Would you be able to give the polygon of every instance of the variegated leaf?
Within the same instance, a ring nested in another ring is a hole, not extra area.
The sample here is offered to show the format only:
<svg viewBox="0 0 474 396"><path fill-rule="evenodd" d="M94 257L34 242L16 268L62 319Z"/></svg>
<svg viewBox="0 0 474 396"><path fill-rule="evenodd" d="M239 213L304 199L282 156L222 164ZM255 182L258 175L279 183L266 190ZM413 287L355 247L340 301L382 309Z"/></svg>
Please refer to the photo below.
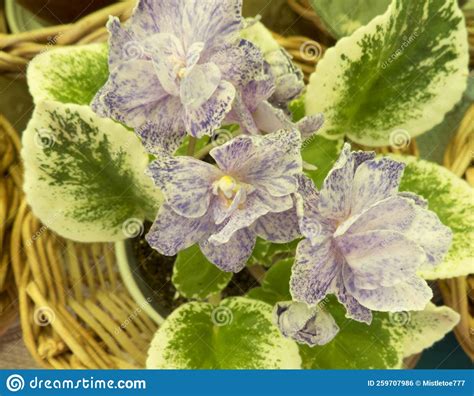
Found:
<svg viewBox="0 0 474 396"><path fill-rule="evenodd" d="M368 326L362 323L346 319L342 307L335 307L333 301L326 303L325 307L334 317L340 328L338 335L328 344L311 348L306 346L300 346L303 363L303 368L312 369L373 369L402 368L403 358L421 352L443 338L459 322L459 314L447 307L436 307L431 303L422 311L401 312L388 314L378 312L374 314L372 324Z"/></svg>
<svg viewBox="0 0 474 396"><path fill-rule="evenodd" d="M420 135L442 121L443 117L460 99L465 89L468 72L468 54L467 35L463 17L455 0L393 0L387 11L356 31L350 36L342 39L325 53L324 57L318 64L316 72L310 78L306 100L308 114L324 113L326 120L321 133L333 138L346 135L355 142L369 146L396 145L395 137L402 131L409 137Z"/></svg>
<svg viewBox="0 0 474 396"><path fill-rule="evenodd" d="M411 157L396 156L395 158L408 163L401 182L400 191L410 191L422 196L428 200L430 210L434 211L439 217L441 221L453 231L453 240L452 245L443 262L432 269L424 269L420 274L426 279L439 279L456 277L474 273L474 190L464 181L445 168L433 163Z"/></svg>
<svg viewBox="0 0 474 396"><path fill-rule="evenodd" d="M385 12L390 3L390 0L334 0L330 1L326 0L311 0L310 2L317 14L322 20L325 26L335 38L340 38L352 34L355 30L368 23L375 17Z"/></svg>
<svg viewBox="0 0 474 396"><path fill-rule="evenodd" d="M122 126L110 120L97 117L88 106L84 106L47 101L38 103L26 130L23 135L23 147L22 154L25 170L25 179L24 188L27 200L36 216L47 226L62 236L82 242L115 241L134 236L142 231L142 221L146 216L152 220L162 199L152 182L144 173L148 163L148 157L137 137Z"/></svg>
<svg viewBox="0 0 474 396"><path fill-rule="evenodd" d="M92 44L81 46L73 46L51 49L37 56L30 62L27 73L28 85L31 93L36 104L44 100L55 100L63 103L90 104L95 94L104 84L108 77L108 52L106 44Z"/></svg>
<svg viewBox="0 0 474 396"><path fill-rule="evenodd" d="M283 337L272 323L272 307L266 303L241 297L234 297L223 300L218 307L207 303L192 302L183 305L173 312L159 329L153 339L148 353L147 368L204 369L293 369L301 367L301 360L296 343Z"/></svg>

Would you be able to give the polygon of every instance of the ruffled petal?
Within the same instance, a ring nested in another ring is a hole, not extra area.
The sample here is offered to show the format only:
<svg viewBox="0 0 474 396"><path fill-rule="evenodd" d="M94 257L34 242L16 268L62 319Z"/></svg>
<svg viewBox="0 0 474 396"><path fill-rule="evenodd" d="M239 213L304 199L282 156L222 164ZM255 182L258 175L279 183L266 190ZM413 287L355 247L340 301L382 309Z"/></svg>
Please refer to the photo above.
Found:
<svg viewBox="0 0 474 396"><path fill-rule="evenodd" d="M153 179L157 187L161 190L165 197L167 203L178 215L194 218L202 217L207 211L211 199L213 182L221 176L221 172L215 167L209 164L190 157L179 157L161 156L150 164L148 172Z"/></svg>
<svg viewBox="0 0 474 396"><path fill-rule="evenodd" d="M216 129L219 128L226 115L231 109L235 94L235 89L233 85L225 81L221 81L211 98L198 108L186 108L185 119L185 123L188 133L195 137L199 138L205 135L211 136Z"/></svg>
<svg viewBox="0 0 474 396"><path fill-rule="evenodd" d="M258 236L268 241L275 243L287 243L297 239L300 235L298 220L295 206L289 210L278 213L269 213L261 217L255 222L254 229Z"/></svg>
<svg viewBox="0 0 474 396"><path fill-rule="evenodd" d="M235 175L239 180L251 185L266 189L274 198L294 193L297 188L296 175L302 173L302 160L300 151L301 145L301 138L299 132L294 130L282 130L265 136L240 136L219 147L213 149L210 153L216 161L220 168ZM234 153L234 145L239 153L245 153L247 157L242 157L237 162Z"/></svg>
<svg viewBox="0 0 474 396"><path fill-rule="evenodd" d="M411 225L405 233L405 236L422 247L426 255L426 259L424 265L419 269L430 268L442 262L451 245L453 234L450 228L442 224L437 215L433 212L417 207L416 216Z"/></svg>
<svg viewBox="0 0 474 396"><path fill-rule="evenodd" d="M414 276L425 259L424 250L417 244L398 232L385 230L378 230L357 234L348 234L336 238L335 242L346 261L344 276L345 281L353 283L355 288L374 289L381 287L390 287L406 281Z"/></svg>
<svg viewBox="0 0 474 396"><path fill-rule="evenodd" d="M289 196L274 198L276 197L269 197L260 191L255 191L249 195L242 208L237 209L232 213L223 227L216 233L210 237L210 241L223 244L222 243L227 243L234 233L239 230L248 227L261 217L271 212L283 212L289 210L293 205L293 199Z"/></svg>
<svg viewBox="0 0 474 396"><path fill-rule="evenodd" d="M181 82L180 91L181 100L187 111L198 109L206 103L213 95L220 84L221 80L221 73L218 67L213 63L207 63L195 65ZM219 103L215 103L218 107Z"/></svg>
<svg viewBox="0 0 474 396"><path fill-rule="evenodd" d="M432 291L425 280L415 276L403 282L391 287L382 287L372 290L356 288L353 282L344 278L345 285L349 293L361 304L365 307L372 310L393 312L417 310L423 310L432 297Z"/></svg>
<svg viewBox="0 0 474 396"><path fill-rule="evenodd" d="M168 94L175 96L179 95L180 83L178 76L179 69L184 67L185 53L181 42L175 35L168 33L159 33L147 38L144 42L145 48L147 54L152 60L155 72L162 86Z"/></svg>
<svg viewBox="0 0 474 396"><path fill-rule="evenodd" d="M361 305L347 290L344 284L342 270L335 279L333 292L336 296L338 300L346 309L346 317L370 325L372 321L372 312L367 308Z"/></svg>
<svg viewBox="0 0 474 396"><path fill-rule="evenodd" d="M264 59L260 49L251 42L244 39L239 39L235 42L226 44L211 56L210 61L216 64L221 71L223 79L228 81L237 87L242 88L252 81L259 78L263 71Z"/></svg>
<svg viewBox="0 0 474 396"><path fill-rule="evenodd" d="M137 135L140 137L145 148L148 152L156 156L171 155L180 147L186 135L186 132L182 120L178 117L169 117L173 114L177 114L174 110L181 108L181 105L178 98L173 98L173 100L163 101L163 107L157 108L164 114L159 123L148 122L136 130Z"/></svg>
<svg viewBox="0 0 474 396"><path fill-rule="evenodd" d="M299 222L299 227L303 235L310 240L312 244L318 244L330 237L336 228L336 223L329 219L322 217L319 211L318 205L319 199L319 194L312 180L308 177L304 175L300 175L297 177L298 181L298 190L295 196L297 214Z"/></svg>
<svg viewBox="0 0 474 396"><path fill-rule="evenodd" d="M324 117L322 113L311 115L303 118L297 122L296 127L300 132L302 136L303 140L309 138L315 134L322 127L324 123Z"/></svg>
<svg viewBox="0 0 474 396"><path fill-rule="evenodd" d="M278 302L275 307L273 313L273 319L280 331L284 336L292 339L301 344L306 344L310 346L323 345L331 341L339 332L339 328L331 315L319 307L315 306L311 307L304 303L288 301L289 302Z"/></svg>
<svg viewBox="0 0 474 396"><path fill-rule="evenodd" d="M303 240L298 245L296 253L295 262L292 269L292 273L290 281L290 289L293 299L311 304L315 304L322 300L328 292L330 286L342 267L343 262L343 258L338 255L336 250L330 240L314 246L307 240Z"/></svg>
<svg viewBox="0 0 474 396"><path fill-rule="evenodd" d="M428 266L432 266L442 261L450 246L452 238L452 231L447 227L443 225L436 214L423 208L426 202L416 195L397 194L399 195L388 198L377 203L361 214L356 219L353 223L347 230L348 234L355 234L366 231L375 230L391 230L400 232L408 239L415 243L423 249L426 255L425 262Z"/></svg>
<svg viewBox="0 0 474 396"><path fill-rule="evenodd" d="M256 236L252 229L247 228L239 230L233 234L229 241L223 244L214 243L207 240L200 242L200 247L203 254L213 263L223 271L236 273L243 269L252 253L256 240Z"/></svg>
<svg viewBox="0 0 474 396"><path fill-rule="evenodd" d="M329 219L339 220L347 218L350 212L351 206L351 193L354 175L354 157L351 153L349 144L345 144L339 158L338 159L324 181L322 189L320 191L320 196L318 205L318 209L321 215Z"/></svg>
<svg viewBox="0 0 474 396"><path fill-rule="evenodd" d="M192 245L205 239L212 231L214 226L210 220L210 216L206 216L192 219L181 216L175 213L167 204L161 206L156 219L146 237L146 239L150 245L152 247L162 254L172 256Z"/></svg>
<svg viewBox="0 0 474 396"><path fill-rule="evenodd" d="M159 108L165 106L165 107L172 106L176 113L172 114L165 114L168 120L172 115L174 119L179 119L182 111L181 107L177 105L162 87L156 76L155 71L151 62L144 60L136 60L122 63L110 73L108 81L97 93L91 105L94 111L100 116L112 118L133 128L138 128L150 121L156 121L164 112Z"/></svg>
<svg viewBox="0 0 474 396"><path fill-rule="evenodd" d="M399 185L405 166L403 163L395 161L389 158L382 158L373 160L365 161L358 167L355 173L352 190L352 214L358 214L375 203L391 196L397 194Z"/></svg>
<svg viewBox="0 0 474 396"><path fill-rule="evenodd" d="M242 26L243 20L241 12L242 8L242 0L227 0L223 1L207 0L181 0L184 4L182 25L183 31L183 38L187 46L196 41L205 42L207 48L211 48L225 40L229 40L233 35L237 35Z"/></svg>
<svg viewBox="0 0 474 396"><path fill-rule="evenodd" d="M404 233L412 224L416 216L417 209L413 201L397 196L393 196L376 203L360 214L352 217L349 224L342 224L338 230L337 234L342 236L342 233L353 234L362 233L367 231L382 230L390 230Z"/></svg>

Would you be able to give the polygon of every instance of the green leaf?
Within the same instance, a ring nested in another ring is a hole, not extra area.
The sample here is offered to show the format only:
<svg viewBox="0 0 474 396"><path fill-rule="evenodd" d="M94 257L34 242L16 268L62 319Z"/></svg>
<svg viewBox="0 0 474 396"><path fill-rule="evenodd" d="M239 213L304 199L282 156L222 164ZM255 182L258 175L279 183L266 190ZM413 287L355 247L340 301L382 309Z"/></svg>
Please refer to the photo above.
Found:
<svg viewBox="0 0 474 396"><path fill-rule="evenodd" d="M369 146L397 145L399 135L403 134L406 139L422 134L441 122L444 116L460 99L466 87L468 71L468 48L464 20L455 0L393 0L386 13L374 19L367 25L357 30L350 36L342 39L332 48L328 50L310 79L306 97L307 114L324 113L326 121L322 129L323 134L332 138L347 136L357 143Z"/></svg>
<svg viewBox="0 0 474 396"><path fill-rule="evenodd" d="M276 261L281 259L290 257L294 257L297 245L300 240L296 240L289 243L277 244L279 243L272 243L268 241L258 238L254 249L248 263L249 266L256 265L260 265L266 267L271 267Z"/></svg>
<svg viewBox="0 0 474 396"><path fill-rule="evenodd" d="M410 157L393 156L398 160L404 161L407 165L400 186L400 191L411 191L424 197L429 203L429 209L435 212L443 223L453 231L453 243L444 261L433 269L425 269L420 274L426 279L435 279L456 277L474 273L474 190L464 181L445 168L430 162Z"/></svg>
<svg viewBox="0 0 474 396"><path fill-rule="evenodd" d="M304 345L299 347L303 362L303 368L310 369L368 369L401 368L403 358L419 352L431 346L455 327L459 320L459 314L447 307L436 307L431 303L422 311L403 312L390 314L375 312L371 326L345 318L345 309L331 298L326 298L324 306L333 315L340 329L338 335L328 344L311 348Z"/></svg>
<svg viewBox="0 0 474 396"><path fill-rule="evenodd" d="M289 281L291 274L291 269L294 261L294 257L289 259L281 260L273 265L266 273L261 286L250 290L247 295L250 298L260 300L272 305L273 305L281 301L290 301L292 298L289 289Z"/></svg>
<svg viewBox="0 0 474 396"><path fill-rule="evenodd" d="M232 273L223 272L213 264L209 262L201 252L198 245L194 245L178 253L173 270L172 281L178 291L185 297L191 299L204 299L223 290L228 284L232 277Z"/></svg>
<svg viewBox="0 0 474 396"><path fill-rule="evenodd" d="M157 208L162 200L161 194L156 190L150 177L144 174L148 161L148 157L137 137L122 126L110 120L97 117L88 106L84 106L47 101L38 103L22 139L23 147L22 154L25 170L25 179L24 188L27 200L36 216L47 226L64 237L83 242L115 241L138 235L143 231L142 221L145 217L154 218Z"/></svg>
<svg viewBox="0 0 474 396"><path fill-rule="evenodd" d="M69 46L62 48L51 49L35 57L30 63L27 74L28 83L30 91L36 104L44 100L52 100L67 103L81 104L85 105L90 103L98 90L104 85L108 77L108 49L106 44L92 44L81 46Z"/></svg>
<svg viewBox="0 0 474 396"><path fill-rule="evenodd" d="M330 1L326 0L311 0L310 2L317 14L322 20L325 26L335 38L339 38L350 35L357 29L367 24L378 15L383 14L386 10L390 3L390 0L334 0Z"/></svg>
<svg viewBox="0 0 474 396"><path fill-rule="evenodd" d="M326 176L333 167L339 156L343 146L343 140L330 140L318 135L314 135L303 143L301 151L303 160L307 163L313 165L318 169L314 170L305 170L305 172L313 181L318 188L321 187Z"/></svg>
<svg viewBox="0 0 474 396"><path fill-rule="evenodd" d="M266 303L241 297L224 299L217 307L207 303L195 302L184 304L171 314L157 332L152 342L148 353L147 368L204 369L264 369L300 368L301 361L297 346L294 342L283 337L272 322L272 307Z"/></svg>

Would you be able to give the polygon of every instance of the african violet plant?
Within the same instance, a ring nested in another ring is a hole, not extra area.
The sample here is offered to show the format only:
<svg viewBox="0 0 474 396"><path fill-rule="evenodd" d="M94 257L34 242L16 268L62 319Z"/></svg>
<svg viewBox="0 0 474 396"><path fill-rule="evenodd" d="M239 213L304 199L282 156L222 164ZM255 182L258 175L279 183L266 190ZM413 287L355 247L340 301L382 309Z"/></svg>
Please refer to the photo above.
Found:
<svg viewBox="0 0 474 396"><path fill-rule="evenodd" d="M459 318L450 308L431 305L432 292L426 281L473 273L473 193L466 183L438 165L406 156L376 157L373 152L355 151L342 139L370 146L398 145L400 130L406 139L428 131L461 99L468 78L466 30L455 0L393 0L384 14L363 22L327 51L305 89L301 73L260 22L241 18L241 0L140 0L130 19L123 25L112 16L108 24L110 43L54 49L34 58L28 70L28 83L37 108L23 136L26 196L33 210L43 223L64 237L84 242L119 241L131 236L126 227L133 221L154 221L145 238L161 255L176 256L172 280L179 293L190 301L174 310L160 327L149 350L148 368L400 368L403 358L427 348L455 326ZM219 298L235 272L258 267L266 271L260 285L241 297Z"/></svg>

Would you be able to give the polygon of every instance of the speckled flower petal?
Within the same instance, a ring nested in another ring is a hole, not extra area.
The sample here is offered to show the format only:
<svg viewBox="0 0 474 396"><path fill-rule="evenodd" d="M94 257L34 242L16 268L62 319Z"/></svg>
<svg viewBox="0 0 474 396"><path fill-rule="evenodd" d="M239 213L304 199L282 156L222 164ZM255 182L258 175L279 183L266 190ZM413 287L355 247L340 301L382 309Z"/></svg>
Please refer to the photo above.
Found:
<svg viewBox="0 0 474 396"><path fill-rule="evenodd" d="M393 160L389 158L382 158L363 162L357 169L355 173L352 189L352 214L356 214L361 212L366 208L379 201L394 195L398 192L399 183L405 167L404 164Z"/></svg>
<svg viewBox="0 0 474 396"><path fill-rule="evenodd" d="M188 133L195 137L199 138L205 135L211 136L215 129L219 128L226 115L230 111L235 95L235 89L233 85L225 81L221 81L211 98L201 106L197 108L186 108L185 119L185 123Z"/></svg>
<svg viewBox="0 0 474 396"><path fill-rule="evenodd" d="M423 248L426 255L426 259L425 264L419 269L430 268L442 262L451 245L453 234L450 228L442 224L437 215L433 212L418 207L416 211L416 216L409 229L405 232L405 236L413 241Z"/></svg>
<svg viewBox="0 0 474 396"><path fill-rule="evenodd" d="M207 63L195 65L183 79L181 82L180 91L181 100L187 111L192 111L197 109L204 105L204 103L208 101L217 89L221 81L221 72L215 63Z"/></svg>
<svg viewBox="0 0 474 396"><path fill-rule="evenodd" d="M241 29L243 20L241 12L242 8L242 0L227 0L223 1L207 0L181 0L184 4L182 25L183 29L183 40L188 44L198 41L206 43L206 47L210 48L230 38L237 33Z"/></svg>
<svg viewBox="0 0 474 396"><path fill-rule="evenodd" d="M452 233L450 229L442 224L436 214L423 208L425 201L413 194L414 196L403 194L398 195L388 198L377 203L360 215L347 230L347 233L358 233L371 230L388 230L399 231L408 239L414 242L423 249L426 255L425 260L427 264L432 266L440 263L450 247L452 237Z"/></svg>
<svg viewBox="0 0 474 396"><path fill-rule="evenodd" d="M315 134L322 127L324 123L324 117L322 113L318 113L318 114L307 116L303 118L297 122L296 127L300 132L302 136L303 140L308 138Z"/></svg>
<svg viewBox="0 0 474 396"><path fill-rule="evenodd" d="M355 168L354 163L354 158L350 151L350 146L346 143L343 148L340 156L327 176L320 192L319 207L319 211L321 215L329 219L333 219L337 220L347 218L350 212L351 198L351 193Z"/></svg>
<svg viewBox="0 0 474 396"><path fill-rule="evenodd" d="M239 272L244 268L254 248L256 240L256 236L252 229L244 228L234 233L227 243L221 244L213 243L207 240L200 243L200 247L203 254L213 263L222 270L228 272Z"/></svg>
<svg viewBox="0 0 474 396"><path fill-rule="evenodd" d="M179 93L180 82L178 76L179 68L185 66L184 64L180 64L179 60L184 63L185 57L185 53L181 41L175 35L168 33L159 33L147 38L144 42L147 54L152 60L156 75L165 91L170 95L177 96Z"/></svg>
<svg viewBox="0 0 474 396"><path fill-rule="evenodd" d="M342 257L337 254L337 251L330 240L314 246L307 240L303 240L298 245L296 253L295 262L292 269L292 273L290 281L290 289L293 299L311 304L315 304L322 300L326 295L334 278L341 269L344 262Z"/></svg>
<svg viewBox="0 0 474 396"><path fill-rule="evenodd" d="M167 104L170 97L167 92L163 89L156 76L152 63L145 60L135 60L121 64L111 72L108 81L97 93L91 105L94 111L99 115L105 117L109 117L121 122L132 128L139 128L148 121L155 120L160 116L165 115L167 118L172 116L176 118L176 114L165 114L159 107Z"/></svg>
<svg viewBox="0 0 474 396"><path fill-rule="evenodd" d="M360 322L366 323L370 325L372 321L372 312L367 308L361 305L347 290L344 284L343 278L342 271L341 271L336 278L334 283L332 286L334 295L336 294L338 301L343 304L346 309L346 317Z"/></svg>
<svg viewBox="0 0 474 396"><path fill-rule="evenodd" d="M335 222L321 216L318 208L319 194L312 180L308 177L304 175L298 175L298 191L295 195L296 207L297 214L299 221L299 227L302 234L310 240L312 244L316 244L320 243L329 237L336 228Z"/></svg>
<svg viewBox="0 0 474 396"><path fill-rule="evenodd" d="M162 254L172 256L183 250L204 239L212 232L214 226L209 216L205 216L198 218L186 218L175 213L169 206L165 204L160 209L156 219L145 238L152 247Z"/></svg>
<svg viewBox="0 0 474 396"><path fill-rule="evenodd" d="M222 73L222 78L232 83L237 87L241 88L245 86L250 82L259 77L262 73L264 60L261 51L251 42L240 38L238 41L226 44L212 55L209 60L219 66Z"/></svg>
<svg viewBox="0 0 474 396"><path fill-rule="evenodd" d="M165 114L158 125L158 123L149 122L136 130L137 135L140 137L145 148L148 152L156 156L161 156L164 154L171 155L178 149L186 135L186 132L181 118L177 117L169 117L170 114L176 114L176 110L182 108L178 98L170 97L172 99L162 102L164 107L158 107Z"/></svg>
<svg viewBox="0 0 474 396"><path fill-rule="evenodd" d="M418 268L425 260L425 254L422 248L399 232L384 230L377 230L353 235L345 235L335 238L335 242L347 263L344 275L345 281L353 283L355 288L374 289L381 287L390 287L414 277Z"/></svg>
<svg viewBox="0 0 474 396"><path fill-rule="evenodd" d="M301 344L306 344L310 346L321 345L325 345L333 339L339 331L339 328L331 315L317 306L311 307L304 303L288 301L286 302L279 302L275 305L273 313L273 320L284 336L292 339Z"/></svg>
<svg viewBox="0 0 474 396"><path fill-rule="evenodd" d="M398 195L400 197L409 199L413 201L419 206L424 209L428 209L428 202L425 198L418 195L414 193L405 191L403 192L399 192Z"/></svg>
<svg viewBox="0 0 474 396"><path fill-rule="evenodd" d="M236 175L239 179L251 185L263 188L274 197L284 196L296 192L297 186L296 175L302 173L302 162L300 150L301 144L301 138L299 132L294 130L282 130L265 136L240 136L223 145L213 149L210 153L222 169ZM245 149L246 156L238 158L236 154L241 155ZM248 143L252 142L253 150Z"/></svg>
<svg viewBox="0 0 474 396"><path fill-rule="evenodd" d="M212 183L221 176L220 171L215 167L209 164L190 157L179 157L161 156L151 163L148 172L153 179L157 187L161 190L165 197L167 204L172 207L175 212L180 215L192 218L197 218L202 216L207 212L212 194Z"/></svg>
<svg viewBox="0 0 474 396"><path fill-rule="evenodd" d="M369 290L356 288L353 282L349 281L344 278L345 285L349 293L361 304L367 308L372 310L394 312L416 310L423 310L426 305L431 299L433 294L431 289L424 280L415 276L404 282L398 284L392 287L381 287L373 290Z"/></svg>
<svg viewBox="0 0 474 396"><path fill-rule="evenodd" d="M271 212L283 212L288 210L294 205L291 196L277 197L270 197L266 194L260 191L253 191L247 198L242 208L235 210L231 215L223 227L215 234L210 237L210 241L223 244L222 243L227 243L234 233L239 230L251 226L258 218Z"/></svg>
<svg viewBox="0 0 474 396"><path fill-rule="evenodd" d="M112 70L122 62L125 62L131 60L135 60L143 57L143 47L136 41L136 37L133 31L130 31L122 27L119 18L110 16L106 26L110 34L109 39L109 59L108 57L109 70ZM131 42L134 44L129 44Z"/></svg>
<svg viewBox="0 0 474 396"><path fill-rule="evenodd" d="M298 238L301 234L299 228L298 220L295 206L289 210L278 213L269 213L259 218L254 225L254 229L258 236L268 241L275 243L288 243Z"/></svg>

